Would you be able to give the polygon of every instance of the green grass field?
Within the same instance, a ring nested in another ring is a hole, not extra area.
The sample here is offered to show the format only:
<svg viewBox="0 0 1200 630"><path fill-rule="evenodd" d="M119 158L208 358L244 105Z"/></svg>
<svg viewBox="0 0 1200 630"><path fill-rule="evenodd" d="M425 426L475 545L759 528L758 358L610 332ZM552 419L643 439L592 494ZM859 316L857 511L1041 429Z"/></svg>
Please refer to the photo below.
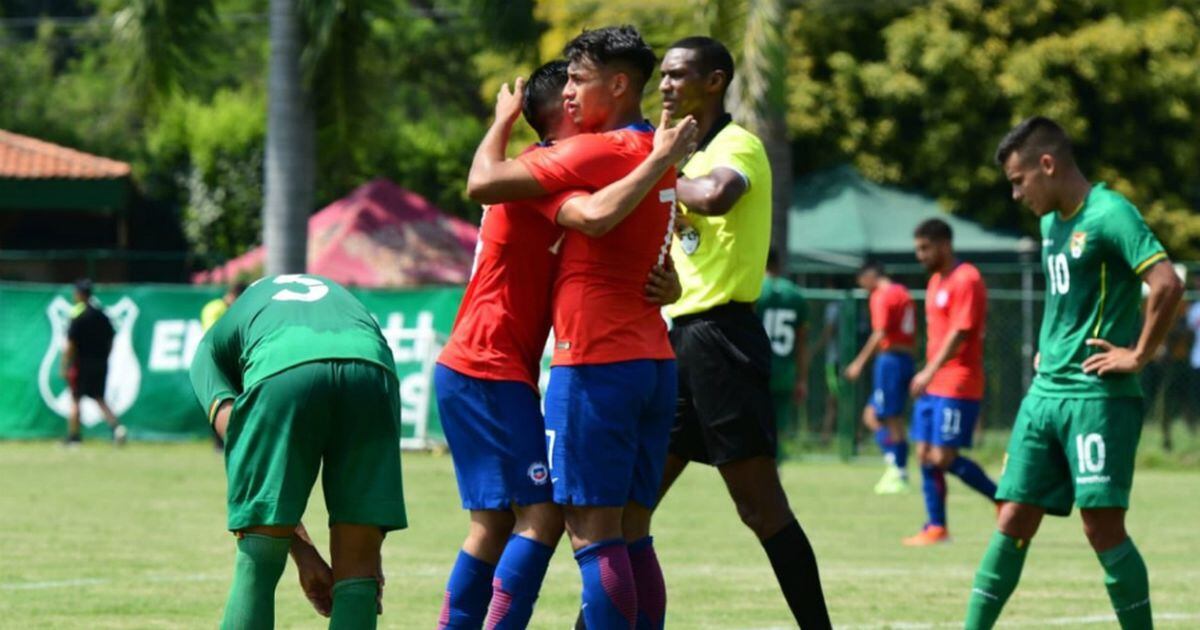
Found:
<svg viewBox="0 0 1200 630"><path fill-rule="evenodd" d="M0 628L215 628L230 580L233 539L224 530L224 480L220 458L205 444L133 444L121 450L96 440L73 452L48 443L0 444ZM963 486L952 481L950 504L952 544L930 549L907 549L898 543L923 520L919 495L878 498L869 492L878 472L874 464L788 463L782 470L793 504L817 550L831 613L839 628L951 628L959 624L975 567L992 527L992 508ZM668 625L674 628L793 628L762 549L738 521L716 474L697 466L686 473L660 511L655 534L669 589ZM445 579L465 529L448 456L407 454L404 461L411 528L390 537L384 545L388 582L381 628L431 628L436 620ZM1200 627L1200 537L1200 472L1148 471L1138 474L1130 527L1150 567L1155 612L1162 627ZM1007 627L1114 627L1099 566L1074 518L1048 520L1034 543L1021 585L1001 621ZM568 629L577 608L578 577L568 547L562 546L554 558L532 627ZM279 628L318 628L324 625L303 599L290 566L277 593ZM318 492L309 507L308 522L320 525L326 514ZM326 537L310 527L324 546Z"/></svg>

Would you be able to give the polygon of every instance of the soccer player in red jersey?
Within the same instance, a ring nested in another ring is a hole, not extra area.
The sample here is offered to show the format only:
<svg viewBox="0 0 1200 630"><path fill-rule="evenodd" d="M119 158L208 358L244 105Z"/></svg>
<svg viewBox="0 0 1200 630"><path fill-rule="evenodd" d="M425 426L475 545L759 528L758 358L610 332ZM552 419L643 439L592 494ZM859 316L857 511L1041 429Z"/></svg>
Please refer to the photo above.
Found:
<svg viewBox="0 0 1200 630"><path fill-rule="evenodd" d="M538 366L550 325L550 298L565 226L595 233L621 220L686 151L695 133L694 124L661 131L654 139L654 151L625 177L596 192L570 190L538 198L493 205L485 211L476 262L449 344L439 359L435 380L444 429L453 455L464 507L471 511L472 527L449 579L439 627L478 628L485 620L488 628L519 628L526 627L551 555L564 526L561 511L551 501L550 469L546 463L548 445L536 391ZM566 62L553 62L535 71L526 87L518 80L515 94L503 87L497 102L496 121L480 148L507 136L520 110L543 139L542 147L529 149L524 155L535 155L576 132L575 122L564 114L562 92L566 79ZM646 299L662 305L678 298L678 282L668 270L657 266L646 280L646 266L640 270Z"/></svg>
<svg viewBox="0 0 1200 630"><path fill-rule="evenodd" d="M553 298L555 345L545 411L554 499L561 506L582 577L584 618L589 629L662 627L665 613L665 588L648 530L663 470L676 396L674 356L659 308L642 297L645 270L666 261L673 223L675 174L673 168L650 187L643 200L616 225L584 226L567 232ZM585 133L514 161L503 160L503 142L479 147L468 190L476 200L492 202L546 195L573 189L596 191L629 173L650 155L654 142L653 128L644 121L640 106L642 90L654 69L655 56L633 27L611 27L585 32L567 45L568 81L564 94L567 111ZM558 212L560 225L570 203Z"/></svg>
<svg viewBox="0 0 1200 630"><path fill-rule="evenodd" d="M911 434L921 466L928 520L920 533L903 541L908 546L924 546L948 541L944 472L950 472L994 502L997 487L977 463L959 453L959 449L970 448L984 388L983 365L983 344L987 303L987 291L980 272L971 264L957 260L953 251L951 227L945 222L935 218L921 223L914 232L915 256L931 274L926 293L925 307L927 326L926 365L912 379L910 390L916 399L911 426Z"/></svg>
<svg viewBox="0 0 1200 630"><path fill-rule="evenodd" d="M870 293L869 307L873 332L856 357L846 368L845 377L854 382L861 374L867 362L877 354L873 370L873 389L870 401L863 411L863 423L873 431L877 443L885 455L887 469L875 488L877 494L896 494L907 490L906 467L909 446L905 438L903 415L908 400L909 384L914 372L915 323L915 306L907 289L890 278L880 263L870 262L861 267L858 276L859 285Z"/></svg>

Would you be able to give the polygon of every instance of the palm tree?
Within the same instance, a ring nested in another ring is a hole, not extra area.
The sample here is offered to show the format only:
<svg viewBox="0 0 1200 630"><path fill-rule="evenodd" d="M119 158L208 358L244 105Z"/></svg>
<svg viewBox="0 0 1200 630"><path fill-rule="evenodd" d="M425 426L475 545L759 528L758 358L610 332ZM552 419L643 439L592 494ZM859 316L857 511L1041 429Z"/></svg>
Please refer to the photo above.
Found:
<svg viewBox="0 0 1200 630"><path fill-rule="evenodd" d="M119 42L128 65L128 75L125 80L138 96L144 111L150 111L172 93L187 86L192 78L204 70L216 17L213 0L194 0L190 2L174 2L170 0L129 0L112 15L113 37Z"/></svg>
<svg viewBox="0 0 1200 630"><path fill-rule="evenodd" d="M788 210L790 206L793 172L792 152L786 124L786 98L787 54L785 35L787 19L785 0L713 0L709 6L710 32L728 45L739 62L726 104L733 117L759 136L763 141L771 164L773 184L772 197L772 246L782 252L786 251Z"/></svg>
<svg viewBox="0 0 1200 630"><path fill-rule="evenodd" d="M268 117L265 162L265 197L263 223L263 239L266 252L266 274L303 273L306 269L307 219L314 203L315 149L315 117L311 87L302 74L301 57L305 45L298 0L270 0L269 31L270 55L268 81Z"/></svg>

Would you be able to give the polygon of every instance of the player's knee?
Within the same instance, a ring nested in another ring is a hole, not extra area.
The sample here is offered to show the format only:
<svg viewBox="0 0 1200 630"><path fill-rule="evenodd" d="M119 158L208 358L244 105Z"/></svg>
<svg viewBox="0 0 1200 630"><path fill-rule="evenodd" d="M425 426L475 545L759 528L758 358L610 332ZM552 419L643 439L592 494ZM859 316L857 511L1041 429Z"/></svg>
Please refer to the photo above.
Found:
<svg viewBox="0 0 1200 630"><path fill-rule="evenodd" d="M935 466L940 469L944 470L948 469L951 464L957 457L957 452L952 449L935 448L927 449L928 464Z"/></svg>
<svg viewBox="0 0 1200 630"><path fill-rule="evenodd" d="M1040 524L1043 512L1039 509L1033 509L1021 504L1007 502L1002 504L998 513L997 524L999 531L1008 536L1025 540L1033 539Z"/></svg>
<svg viewBox="0 0 1200 630"><path fill-rule="evenodd" d="M514 530L517 534L550 547L556 546L564 531L564 519L562 511L557 505L550 503L545 503L522 507L518 511Z"/></svg>
<svg viewBox="0 0 1200 630"><path fill-rule="evenodd" d="M1099 518L1084 511L1083 518L1083 525L1084 533L1090 544L1095 551L1100 552L1113 548L1125 541L1128 537L1124 524L1123 519L1108 517Z"/></svg>
<svg viewBox="0 0 1200 630"><path fill-rule="evenodd" d="M768 538L789 523L794 517L787 506L785 500L781 505L778 501L760 500L736 500L736 506L739 517L746 526L753 531L760 540Z"/></svg>

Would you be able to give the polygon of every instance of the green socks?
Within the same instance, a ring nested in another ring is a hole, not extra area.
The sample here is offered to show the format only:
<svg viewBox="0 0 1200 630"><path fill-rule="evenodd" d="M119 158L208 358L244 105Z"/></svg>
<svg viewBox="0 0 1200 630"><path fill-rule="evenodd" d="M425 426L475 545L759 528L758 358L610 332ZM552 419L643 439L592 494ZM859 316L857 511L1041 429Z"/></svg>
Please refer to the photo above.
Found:
<svg viewBox="0 0 1200 630"><path fill-rule="evenodd" d="M1147 568L1132 539L1127 538L1124 542L1111 549L1097 554L1106 574L1105 582L1108 593L1122 629L1127 630L1148 630L1153 627L1150 602Z"/></svg>
<svg viewBox="0 0 1200 630"><path fill-rule="evenodd" d="M993 627L1004 605L1018 583L1030 541L1022 541L997 531L993 535L976 574L968 608L965 624L966 630L987 630Z"/></svg>
<svg viewBox="0 0 1200 630"><path fill-rule="evenodd" d="M276 586L284 570L291 542L290 538L281 538L252 534L246 534L237 540L237 551L233 584L227 601L221 626L221 630L269 630L274 627L274 598Z"/></svg>
<svg viewBox="0 0 1200 630"><path fill-rule="evenodd" d="M337 581L333 588L333 606L331 619L329 625L329 630L371 630L376 629L378 584L375 578L353 578Z"/></svg>

